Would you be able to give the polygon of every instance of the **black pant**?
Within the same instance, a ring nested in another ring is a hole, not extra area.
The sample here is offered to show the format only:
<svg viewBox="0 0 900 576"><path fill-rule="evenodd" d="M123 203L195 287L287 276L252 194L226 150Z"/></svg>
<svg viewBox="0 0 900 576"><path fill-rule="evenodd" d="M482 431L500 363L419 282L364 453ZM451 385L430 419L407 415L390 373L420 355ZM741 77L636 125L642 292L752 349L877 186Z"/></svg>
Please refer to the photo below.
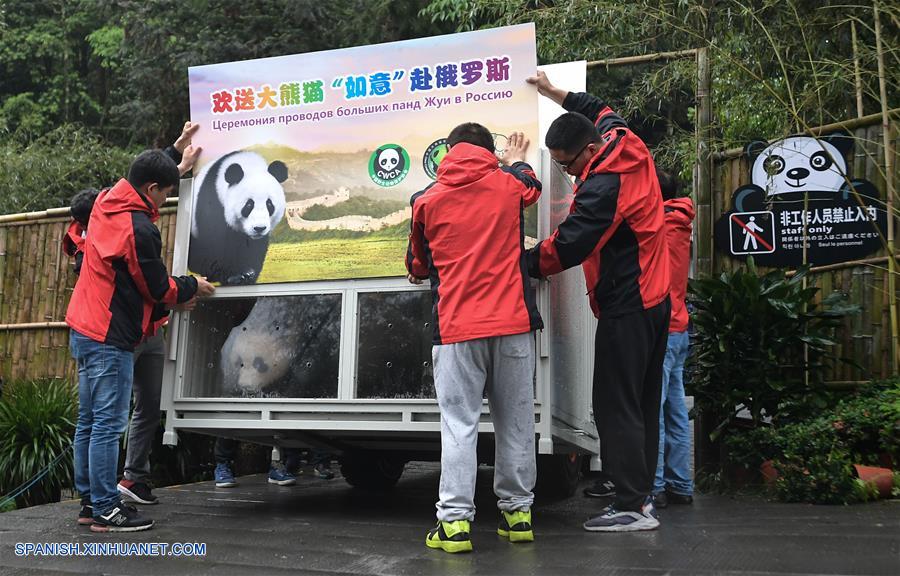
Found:
<svg viewBox="0 0 900 576"><path fill-rule="evenodd" d="M604 470L616 485L616 509L637 511L651 492L657 463L659 440L659 419L662 371L665 355L671 306L668 298L663 302L649 309L612 318L600 317L595 342L595 359L593 389L593 408L602 448Z"/></svg>
<svg viewBox="0 0 900 576"><path fill-rule="evenodd" d="M224 463L232 465L237 455L239 441L234 439L221 437L216 437L214 448L214 457L216 464ZM284 448L282 451L282 461L290 471L299 463L300 450L296 448Z"/></svg>
<svg viewBox="0 0 900 576"><path fill-rule="evenodd" d="M223 463L230 464L235 460L238 447L238 441L234 439L221 437L217 437L214 446L214 459L217 464Z"/></svg>

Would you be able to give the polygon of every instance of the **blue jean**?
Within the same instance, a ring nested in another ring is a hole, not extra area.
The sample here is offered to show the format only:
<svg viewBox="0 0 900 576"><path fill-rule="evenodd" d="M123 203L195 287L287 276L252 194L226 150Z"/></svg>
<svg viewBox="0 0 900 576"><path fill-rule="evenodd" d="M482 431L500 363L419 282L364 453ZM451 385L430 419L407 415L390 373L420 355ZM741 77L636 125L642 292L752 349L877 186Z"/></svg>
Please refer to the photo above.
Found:
<svg viewBox="0 0 900 576"><path fill-rule="evenodd" d="M79 380L79 404L74 443L75 486L82 498L90 498L95 516L106 513L118 504L119 497L116 485L119 443L128 421L133 375L133 353L94 340L72 330L70 334L70 351L77 363Z"/></svg>
<svg viewBox="0 0 900 576"><path fill-rule="evenodd" d="M691 440L688 413L685 403L683 372L689 349L689 336L687 331L674 333L669 333L663 371L659 432L659 451L653 492L658 494L666 489L672 492L683 495L693 495L693 482L691 472Z"/></svg>

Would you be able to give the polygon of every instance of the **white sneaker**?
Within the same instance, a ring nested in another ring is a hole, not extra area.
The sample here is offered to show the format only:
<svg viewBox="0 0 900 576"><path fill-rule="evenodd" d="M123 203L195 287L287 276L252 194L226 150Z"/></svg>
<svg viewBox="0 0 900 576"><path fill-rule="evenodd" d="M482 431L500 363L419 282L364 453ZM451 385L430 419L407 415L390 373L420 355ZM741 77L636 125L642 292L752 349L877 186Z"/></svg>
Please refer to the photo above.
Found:
<svg viewBox="0 0 900 576"><path fill-rule="evenodd" d="M658 515L653 504L652 498L648 497L642 507L640 511L619 511L612 505L606 507L601 515L592 518L583 524L583 528L588 531L613 532L621 532L653 530L659 527Z"/></svg>

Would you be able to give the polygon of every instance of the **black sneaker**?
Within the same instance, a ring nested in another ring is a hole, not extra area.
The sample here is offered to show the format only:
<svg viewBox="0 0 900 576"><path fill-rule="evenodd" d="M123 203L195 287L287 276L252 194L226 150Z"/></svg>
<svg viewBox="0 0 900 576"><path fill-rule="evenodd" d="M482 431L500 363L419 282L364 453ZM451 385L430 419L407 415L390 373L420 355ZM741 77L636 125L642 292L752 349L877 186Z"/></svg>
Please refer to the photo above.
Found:
<svg viewBox="0 0 900 576"><path fill-rule="evenodd" d="M334 472L331 470L329 465L322 463L318 463L314 468L316 475L319 479L330 480L334 478L335 476Z"/></svg>
<svg viewBox="0 0 900 576"><path fill-rule="evenodd" d="M91 528L91 532L133 532L151 529L154 524L152 520L148 518L141 517L136 508L120 502L105 514L94 516Z"/></svg>
<svg viewBox="0 0 900 576"><path fill-rule="evenodd" d="M158 504L158 498L152 494L150 486L146 483L123 479L117 484L117 490L125 502L132 502L145 505L153 505Z"/></svg>
<svg viewBox="0 0 900 576"><path fill-rule="evenodd" d="M584 489L583 493L586 497L597 498L601 498L614 497L616 493L614 484L611 480L605 479L600 479L595 482L594 485Z"/></svg>
<svg viewBox="0 0 900 576"><path fill-rule="evenodd" d="M663 509L668 507L668 498L666 492L661 492L653 495L653 504L656 509Z"/></svg>
<svg viewBox="0 0 900 576"><path fill-rule="evenodd" d="M82 498L81 501L81 507L77 522L78 525L87 527L93 524L93 510L90 499Z"/></svg>
<svg viewBox="0 0 900 576"><path fill-rule="evenodd" d="M691 505L693 501L692 495L678 494L680 493L673 492L666 490L665 494L667 501L667 503L677 505Z"/></svg>

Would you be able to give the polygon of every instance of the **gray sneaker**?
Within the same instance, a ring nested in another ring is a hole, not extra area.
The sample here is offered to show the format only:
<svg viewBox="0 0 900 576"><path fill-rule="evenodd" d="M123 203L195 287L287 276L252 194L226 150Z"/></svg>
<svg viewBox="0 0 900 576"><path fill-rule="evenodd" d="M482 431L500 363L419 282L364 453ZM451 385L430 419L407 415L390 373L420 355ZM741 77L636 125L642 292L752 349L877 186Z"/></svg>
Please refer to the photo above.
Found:
<svg viewBox="0 0 900 576"><path fill-rule="evenodd" d="M659 527L658 515L655 509L652 498L648 496L640 511L618 511L614 505L607 506L601 515L592 518L583 524L583 528L588 531L609 532L623 532L653 530Z"/></svg>

